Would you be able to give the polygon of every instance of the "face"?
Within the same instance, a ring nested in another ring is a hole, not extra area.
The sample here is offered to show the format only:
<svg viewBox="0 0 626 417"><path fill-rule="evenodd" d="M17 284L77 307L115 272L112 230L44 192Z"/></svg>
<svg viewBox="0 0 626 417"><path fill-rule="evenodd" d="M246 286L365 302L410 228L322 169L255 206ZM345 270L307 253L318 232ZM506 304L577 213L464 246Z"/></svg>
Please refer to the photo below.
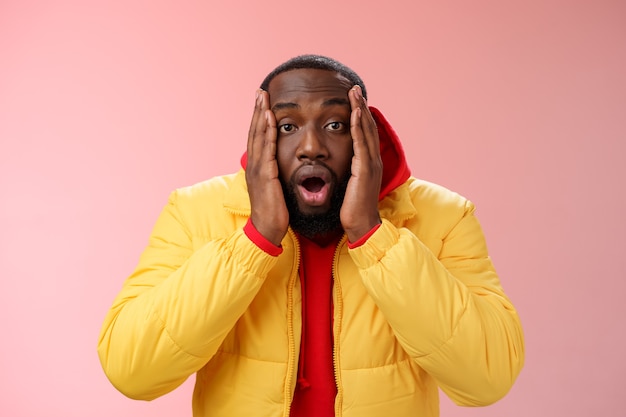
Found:
<svg viewBox="0 0 626 417"><path fill-rule="evenodd" d="M278 128L277 159L281 181L285 192L285 198L290 214L290 223L293 229L307 236L327 232L340 227L339 212L349 177L353 151L350 124L351 107L348 98L348 91L352 86L350 82L336 72L316 69L296 69L279 74L271 81L268 87L271 108L275 115ZM304 231L300 229L311 227L322 230Z"/></svg>

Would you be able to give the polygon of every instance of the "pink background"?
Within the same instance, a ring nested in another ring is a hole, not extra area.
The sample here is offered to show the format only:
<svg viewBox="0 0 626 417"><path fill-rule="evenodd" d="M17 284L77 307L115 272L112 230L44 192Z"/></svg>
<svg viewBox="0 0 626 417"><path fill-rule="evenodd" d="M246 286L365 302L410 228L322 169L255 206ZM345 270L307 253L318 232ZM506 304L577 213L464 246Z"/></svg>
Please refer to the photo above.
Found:
<svg viewBox="0 0 626 417"><path fill-rule="evenodd" d="M626 331L625 198L626 82L626 3L619 1L407 1L362 2L327 0L310 1L218 2L113 1L107 2L2 0L0 12L0 416L156 416L189 415L193 377L180 389L151 403L128 400L112 388L101 371L96 352L97 337L105 312L136 262L154 222L172 189L235 170L244 147L256 86L275 65L296 54L314 52L333 56L353 67L366 80L372 104L383 110L403 139L414 175L448 186L475 201L502 283L519 310L526 330L527 364L511 393L495 406L479 409L459 408L442 397L442 416L624 416Z"/></svg>

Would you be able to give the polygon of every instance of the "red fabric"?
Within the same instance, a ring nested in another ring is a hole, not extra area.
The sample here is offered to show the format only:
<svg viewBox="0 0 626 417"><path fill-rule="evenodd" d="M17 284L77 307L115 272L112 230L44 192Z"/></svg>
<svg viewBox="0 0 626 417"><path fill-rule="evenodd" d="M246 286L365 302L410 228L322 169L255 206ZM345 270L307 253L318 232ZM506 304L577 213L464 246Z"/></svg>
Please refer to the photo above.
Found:
<svg viewBox="0 0 626 417"><path fill-rule="evenodd" d="M397 133L379 110L372 106L368 106L376 123L379 136L381 158L383 163L383 173L379 198L381 200L394 189L405 182L411 175L410 169L407 164L403 148Z"/></svg>
<svg viewBox="0 0 626 417"><path fill-rule="evenodd" d="M334 374L333 361L333 346L332 323L333 319L332 294L332 263L338 239L331 242L325 246L319 246L312 241L299 236L301 252L301 263L300 274L303 297L302 308L303 324L297 384L291 407L291 417L334 417L334 403L337 391Z"/></svg>
<svg viewBox="0 0 626 417"><path fill-rule="evenodd" d="M350 249L353 249L358 247L364 244L370 236L374 234L374 233L381 225L382 224L378 224L375 226L367 233L355 242L352 243L348 241L347 244Z"/></svg>
<svg viewBox="0 0 626 417"><path fill-rule="evenodd" d="M270 255L275 256L280 255L283 251L282 247L275 245L264 237L256 228L252 222L249 218L248 221L244 227L244 232L250 240L254 243L261 249Z"/></svg>

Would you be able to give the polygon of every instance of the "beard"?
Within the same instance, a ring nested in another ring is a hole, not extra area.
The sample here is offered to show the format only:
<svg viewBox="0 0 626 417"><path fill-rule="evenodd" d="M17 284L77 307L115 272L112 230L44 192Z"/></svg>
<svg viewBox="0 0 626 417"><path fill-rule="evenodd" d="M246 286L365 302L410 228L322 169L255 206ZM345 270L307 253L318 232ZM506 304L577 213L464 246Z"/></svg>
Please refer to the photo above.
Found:
<svg viewBox="0 0 626 417"><path fill-rule="evenodd" d="M289 223L292 229L297 233L309 239L327 235L330 233L341 230L340 212L350 176L350 170L347 171L340 181L334 172L329 169L334 186L331 197L330 206L326 212L317 214L306 214L301 211L298 205L296 189L297 185L293 175L290 181L286 183L281 180L285 201L289 214Z"/></svg>

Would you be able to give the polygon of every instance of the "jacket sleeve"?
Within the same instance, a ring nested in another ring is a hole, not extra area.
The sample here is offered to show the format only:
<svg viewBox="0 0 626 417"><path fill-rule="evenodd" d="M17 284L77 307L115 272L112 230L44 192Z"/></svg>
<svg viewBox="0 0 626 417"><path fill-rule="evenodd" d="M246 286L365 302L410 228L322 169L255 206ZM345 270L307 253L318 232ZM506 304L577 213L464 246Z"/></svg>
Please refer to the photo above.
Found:
<svg viewBox="0 0 626 417"><path fill-rule="evenodd" d="M361 272L362 280L367 290L387 319L404 349L423 369L436 379L442 390L457 404L472 406L488 405L503 397L509 390L523 366L524 356L524 344L520 320L512 304L504 293L487 251L485 241L472 204L466 201L448 233L441 237L441 251L435 255L409 228L398 228L386 220L376 233L363 246L349 251Z"/></svg>
<svg viewBox="0 0 626 417"><path fill-rule="evenodd" d="M226 238L212 240L194 251L191 236L182 221L174 192L156 223L149 242L134 273L127 279L105 319L99 338L98 353L105 373L115 387L130 398L150 400L173 390L210 360L228 333L253 300L276 259L261 250L239 229Z"/></svg>

